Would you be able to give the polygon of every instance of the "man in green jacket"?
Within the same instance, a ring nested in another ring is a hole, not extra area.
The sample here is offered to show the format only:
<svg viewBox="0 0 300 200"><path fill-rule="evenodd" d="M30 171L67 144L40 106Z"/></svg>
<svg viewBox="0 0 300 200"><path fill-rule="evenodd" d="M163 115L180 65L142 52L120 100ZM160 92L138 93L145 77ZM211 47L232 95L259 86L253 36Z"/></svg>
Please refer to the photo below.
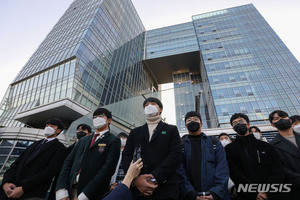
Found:
<svg viewBox="0 0 300 200"><path fill-rule="evenodd" d="M105 193L109 192L110 181L111 177L114 173L114 171L118 162L120 151L120 139L113 135L109 131L109 124L111 123L112 117L111 112L104 108L98 108L93 114L93 124L97 131L92 135L84 137L80 140L66 159L64 163L60 174L58 180L56 188L56 200L68 200L72 199L85 200L102 199Z"/></svg>

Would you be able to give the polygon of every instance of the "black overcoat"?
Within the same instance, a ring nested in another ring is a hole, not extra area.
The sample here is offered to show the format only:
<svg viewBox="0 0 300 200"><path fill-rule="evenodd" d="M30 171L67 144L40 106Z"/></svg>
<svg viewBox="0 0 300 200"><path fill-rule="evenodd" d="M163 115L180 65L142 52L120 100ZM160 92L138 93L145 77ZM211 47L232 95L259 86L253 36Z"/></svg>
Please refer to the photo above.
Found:
<svg viewBox="0 0 300 200"><path fill-rule="evenodd" d="M20 199L24 199L34 197L40 198L44 198L51 184L53 177L58 176L66 155L66 149L64 145L57 140L59 139L55 139L44 144L37 150L37 148L43 140L37 141L28 147L15 161L5 173L3 179L1 186L1 196L1 200L7 197L2 189L3 184L7 182L13 183L17 186L22 186L24 193ZM2 196L4 194L5 196Z"/></svg>

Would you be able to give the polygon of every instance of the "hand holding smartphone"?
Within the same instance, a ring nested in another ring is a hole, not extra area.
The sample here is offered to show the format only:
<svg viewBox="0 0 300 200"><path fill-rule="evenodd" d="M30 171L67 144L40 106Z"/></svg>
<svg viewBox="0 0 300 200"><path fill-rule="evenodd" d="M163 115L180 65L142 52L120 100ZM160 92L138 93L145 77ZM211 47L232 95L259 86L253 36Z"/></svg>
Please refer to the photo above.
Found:
<svg viewBox="0 0 300 200"><path fill-rule="evenodd" d="M133 154L133 160L132 158L134 164L140 157L141 159L141 145L137 145L139 146L136 146Z"/></svg>

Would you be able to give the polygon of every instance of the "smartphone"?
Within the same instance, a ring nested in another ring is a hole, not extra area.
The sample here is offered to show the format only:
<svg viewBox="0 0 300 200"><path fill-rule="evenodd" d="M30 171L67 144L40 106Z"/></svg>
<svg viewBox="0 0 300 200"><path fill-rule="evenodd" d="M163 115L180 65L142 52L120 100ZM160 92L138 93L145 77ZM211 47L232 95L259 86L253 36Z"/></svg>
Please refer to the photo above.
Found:
<svg viewBox="0 0 300 200"><path fill-rule="evenodd" d="M133 163L136 162L140 157L141 159L141 145L137 145L139 146L136 146L134 151L133 158Z"/></svg>

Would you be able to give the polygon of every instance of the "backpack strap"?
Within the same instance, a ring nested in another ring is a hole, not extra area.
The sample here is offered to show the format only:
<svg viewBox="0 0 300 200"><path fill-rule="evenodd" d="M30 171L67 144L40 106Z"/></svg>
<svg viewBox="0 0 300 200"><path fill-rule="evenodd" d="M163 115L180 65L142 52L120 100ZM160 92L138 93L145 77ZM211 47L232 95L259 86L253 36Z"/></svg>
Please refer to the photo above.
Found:
<svg viewBox="0 0 300 200"><path fill-rule="evenodd" d="M217 143L218 139L217 140L216 136L210 136L213 146L214 150L216 150Z"/></svg>

